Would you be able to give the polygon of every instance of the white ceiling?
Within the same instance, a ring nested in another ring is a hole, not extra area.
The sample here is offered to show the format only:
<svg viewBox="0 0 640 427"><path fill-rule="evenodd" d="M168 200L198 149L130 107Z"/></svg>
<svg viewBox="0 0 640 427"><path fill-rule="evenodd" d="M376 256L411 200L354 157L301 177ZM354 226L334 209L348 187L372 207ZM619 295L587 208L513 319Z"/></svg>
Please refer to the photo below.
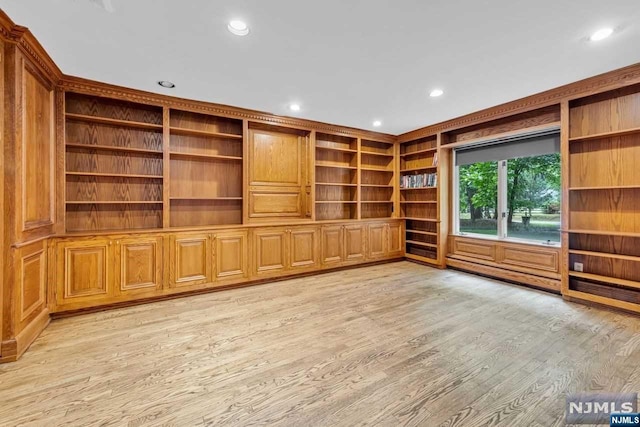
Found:
<svg viewBox="0 0 640 427"><path fill-rule="evenodd" d="M0 0L0 5L16 23L29 27L64 73L138 89L373 130L372 121L379 118L384 124L375 130L397 134L506 102L640 61L640 3L636 0L313 0L111 0L113 13L93 4L99 0ZM227 21L239 17L248 23L252 32L247 37L236 37L226 30ZM613 36L599 43L587 42L588 35L605 25L617 28ZM178 85L174 90L163 89L155 82L168 79ZM445 90L445 96L430 99L428 92L436 86ZM291 102L300 102L302 110L294 115L287 108Z"/></svg>

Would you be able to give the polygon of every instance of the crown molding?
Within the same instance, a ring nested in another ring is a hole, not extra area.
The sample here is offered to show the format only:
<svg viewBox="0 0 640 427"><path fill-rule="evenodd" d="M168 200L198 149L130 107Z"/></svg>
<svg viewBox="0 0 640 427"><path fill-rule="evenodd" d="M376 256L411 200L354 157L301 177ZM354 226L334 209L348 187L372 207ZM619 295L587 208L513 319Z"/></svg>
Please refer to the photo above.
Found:
<svg viewBox="0 0 640 427"><path fill-rule="evenodd" d="M414 130L398 136L399 143L429 136L442 132L446 132L503 118L587 96L616 89L634 84L640 83L640 63L622 68L562 86L543 92L466 115L446 121Z"/></svg>
<svg viewBox="0 0 640 427"><path fill-rule="evenodd" d="M269 113L225 105L187 99L137 90L119 86L90 80L82 78L64 75L57 86L60 90L126 100L130 101L215 115L233 118L242 119L263 123L306 130L315 131L350 137L357 137L384 142L395 143L397 138L393 135L375 132L354 128L290 117L274 115Z"/></svg>
<svg viewBox="0 0 640 427"><path fill-rule="evenodd" d="M0 8L0 35L5 41L15 44L25 56L27 56L39 69L44 74L55 84L60 80L63 74L55 63L28 28L15 24L7 14Z"/></svg>

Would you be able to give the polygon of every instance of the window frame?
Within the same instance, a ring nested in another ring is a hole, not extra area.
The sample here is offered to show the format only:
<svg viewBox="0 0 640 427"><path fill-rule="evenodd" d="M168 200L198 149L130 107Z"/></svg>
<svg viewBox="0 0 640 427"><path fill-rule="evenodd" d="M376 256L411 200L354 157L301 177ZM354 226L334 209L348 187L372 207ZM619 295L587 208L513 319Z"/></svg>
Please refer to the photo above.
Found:
<svg viewBox="0 0 640 427"><path fill-rule="evenodd" d="M452 205L453 211L453 235L463 237L468 237L509 242L542 245L552 247L561 247L561 235L558 242L529 239L508 236L507 224L508 208L507 204L508 196L508 163L509 159L498 160L498 172L497 183L498 203L496 208L497 212L497 236L484 234L464 232L460 231L460 182L459 167L457 161L458 150L454 149L452 158L454 175L453 178L453 201ZM501 140L492 140L485 143L497 144L501 143Z"/></svg>

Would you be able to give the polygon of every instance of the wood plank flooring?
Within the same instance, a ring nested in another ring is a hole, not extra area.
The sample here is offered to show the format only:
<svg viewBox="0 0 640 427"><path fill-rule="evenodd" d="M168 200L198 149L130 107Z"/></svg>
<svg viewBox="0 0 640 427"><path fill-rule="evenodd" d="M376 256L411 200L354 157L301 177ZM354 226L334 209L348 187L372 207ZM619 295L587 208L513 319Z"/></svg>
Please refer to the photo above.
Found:
<svg viewBox="0 0 640 427"><path fill-rule="evenodd" d="M640 391L640 318L566 302L556 296L451 270L442 271L407 262L399 262L138 306L54 321L19 362L0 366L0 425L40 426L156 426L271 425L302 426L378 425L471 426L564 426L565 393L581 391Z"/></svg>

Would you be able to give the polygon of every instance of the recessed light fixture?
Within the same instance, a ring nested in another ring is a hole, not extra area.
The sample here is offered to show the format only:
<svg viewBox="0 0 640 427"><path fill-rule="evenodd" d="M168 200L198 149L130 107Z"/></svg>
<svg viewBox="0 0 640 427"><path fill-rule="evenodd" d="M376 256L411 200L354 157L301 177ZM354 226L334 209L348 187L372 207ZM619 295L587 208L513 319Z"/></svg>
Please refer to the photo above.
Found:
<svg viewBox="0 0 640 427"><path fill-rule="evenodd" d="M229 22L227 27L230 32L235 35L241 36L245 36L250 33L249 32L249 28L247 24L243 21L239 20L233 20Z"/></svg>
<svg viewBox="0 0 640 427"><path fill-rule="evenodd" d="M604 39L608 37L613 34L614 30L611 28L602 28L591 35L590 38L591 41L599 41Z"/></svg>
<svg viewBox="0 0 640 427"><path fill-rule="evenodd" d="M430 97L438 97L442 95L443 95L444 91L440 89L433 89L430 93Z"/></svg>
<svg viewBox="0 0 640 427"><path fill-rule="evenodd" d="M170 88L168 89L175 88L175 84L169 81L158 81L157 83L164 88Z"/></svg>
<svg viewBox="0 0 640 427"><path fill-rule="evenodd" d="M375 127L379 127L383 124L382 123L380 120L376 120L373 122L373 126Z"/></svg>
<svg viewBox="0 0 640 427"><path fill-rule="evenodd" d="M301 106L299 104L293 103L294 104L290 104L289 109L292 111L297 112L301 110Z"/></svg>

